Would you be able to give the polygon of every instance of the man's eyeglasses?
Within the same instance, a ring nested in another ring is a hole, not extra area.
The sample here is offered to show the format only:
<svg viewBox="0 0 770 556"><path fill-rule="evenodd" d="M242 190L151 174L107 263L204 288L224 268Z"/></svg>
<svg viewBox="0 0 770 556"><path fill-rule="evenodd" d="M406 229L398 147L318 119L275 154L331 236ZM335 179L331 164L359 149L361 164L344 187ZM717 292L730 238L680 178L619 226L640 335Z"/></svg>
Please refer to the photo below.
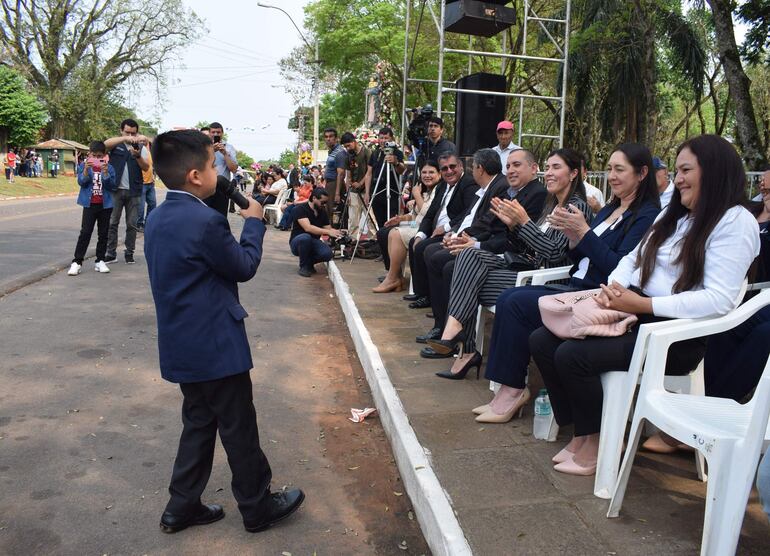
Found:
<svg viewBox="0 0 770 556"><path fill-rule="evenodd" d="M444 172L450 170L455 170L458 166L458 164L448 164L450 165L442 166L440 167L440 171Z"/></svg>

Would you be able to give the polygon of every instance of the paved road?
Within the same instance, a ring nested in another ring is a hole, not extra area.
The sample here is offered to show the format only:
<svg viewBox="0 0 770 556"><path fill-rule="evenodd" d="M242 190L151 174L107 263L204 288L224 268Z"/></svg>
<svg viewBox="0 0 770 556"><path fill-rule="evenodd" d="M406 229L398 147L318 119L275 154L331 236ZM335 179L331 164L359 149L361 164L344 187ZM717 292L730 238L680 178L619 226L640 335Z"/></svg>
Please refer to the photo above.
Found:
<svg viewBox="0 0 770 556"><path fill-rule="evenodd" d="M331 287L323 274L307 280L296 275L296 260L287 253L287 234L271 230L266 241L265 258L256 278L241 287L241 301L251 315L246 322L255 364L252 375L262 443L273 467L274 487L297 484L307 492L306 504L289 522L256 536L244 532L230 489L226 456L219 445L205 500L224 504L227 518L215 524L165 536L158 529L158 520L167 499L166 487L181 426L179 389L159 379L154 312L141 245L135 266L116 264L109 275L94 274L89 264L77 278L59 272L0 298L0 536L0 554L342 554L424 554L428 552L399 479L386 438L376 417L355 425L347 419L349 408L371 406L369 391ZM22 245L42 245L34 264L43 265L72 249L70 238L57 238L60 249L39 238L54 232L76 234L76 212L66 208L71 199L2 206L1 237L15 225L19 246L2 258L28 261ZM236 228L240 218L230 218Z"/></svg>
<svg viewBox="0 0 770 556"><path fill-rule="evenodd" d="M76 205L75 196L71 196L7 201L0 201L0 296L25 284L32 280L38 280L68 266L71 261L80 228L82 209ZM87 256L93 256L95 250L96 232L95 230ZM122 223L118 238L122 242L125 228ZM164 189L158 191L160 201L165 195Z"/></svg>

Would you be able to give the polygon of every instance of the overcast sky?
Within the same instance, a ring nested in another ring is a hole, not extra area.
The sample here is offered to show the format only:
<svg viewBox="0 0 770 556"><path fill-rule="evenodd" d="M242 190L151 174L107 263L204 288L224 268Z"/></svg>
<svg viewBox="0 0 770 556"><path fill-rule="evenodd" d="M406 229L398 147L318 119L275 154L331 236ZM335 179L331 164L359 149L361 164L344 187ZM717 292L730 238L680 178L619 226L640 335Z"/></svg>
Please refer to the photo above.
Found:
<svg viewBox="0 0 770 556"><path fill-rule="evenodd" d="M155 122L160 115L161 131L177 126L191 126L200 121L219 121L225 126L229 142L256 159L276 158L286 148L296 145L296 134L287 128L289 118L294 108L293 102L284 90L278 67L278 61L301 43L301 39L285 14L277 10L258 7L255 0L224 1L198 0L184 0L205 22L208 31L205 37L188 48L184 54L184 68L176 68L169 72L169 87L164 108L160 113L146 100L153 95L146 95L140 103L129 95L129 104L138 105L139 116ZM264 0L285 9L302 29L304 0Z"/></svg>
<svg viewBox="0 0 770 556"><path fill-rule="evenodd" d="M220 121L226 128L229 142L256 159L276 159L283 150L296 146L296 133L288 129L288 119L296 106L284 89L277 63L302 41L286 15L277 10L258 7L256 0L225 1L197 0L184 0L205 22L209 32L184 52L183 68L176 68L169 72L169 87L163 109L152 106L153 94L147 89L141 96L135 91L129 91L128 104L137 108L140 117L152 121L160 120L160 131L177 126L191 126L200 121ZM302 29L304 6L308 0L264 0L285 9ZM740 43L745 32L744 26L736 25L736 35Z"/></svg>

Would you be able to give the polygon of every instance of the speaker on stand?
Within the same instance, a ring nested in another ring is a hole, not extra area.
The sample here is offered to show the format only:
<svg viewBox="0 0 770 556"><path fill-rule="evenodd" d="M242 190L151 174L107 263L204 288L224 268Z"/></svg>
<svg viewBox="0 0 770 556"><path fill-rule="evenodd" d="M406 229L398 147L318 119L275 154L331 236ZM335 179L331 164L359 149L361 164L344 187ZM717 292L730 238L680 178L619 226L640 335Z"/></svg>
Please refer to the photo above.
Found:
<svg viewBox="0 0 770 556"><path fill-rule="evenodd" d="M497 144L496 133L496 127L499 122L505 119L505 96L456 92L455 121L455 142L459 156L471 156L480 148L491 148ZM475 73L459 79L456 83L456 88L463 89L499 92L507 92L505 75L485 73Z"/></svg>

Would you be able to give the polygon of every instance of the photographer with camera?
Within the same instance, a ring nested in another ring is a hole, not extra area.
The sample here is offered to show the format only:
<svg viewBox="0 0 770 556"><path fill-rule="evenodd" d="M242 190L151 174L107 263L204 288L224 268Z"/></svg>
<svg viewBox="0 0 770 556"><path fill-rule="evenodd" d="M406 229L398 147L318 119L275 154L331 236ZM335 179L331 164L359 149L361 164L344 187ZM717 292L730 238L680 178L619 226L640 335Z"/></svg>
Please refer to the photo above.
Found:
<svg viewBox="0 0 770 556"><path fill-rule="evenodd" d="M330 261L333 257L332 248L321 240L321 235L327 235L333 238L339 238L346 235L346 231L332 228L328 217L327 208L329 201L329 193L323 188L314 189L308 202L298 205L293 212L294 220L290 237L290 248L293 255L299 257L299 264L298 275L305 277L309 277L316 272L314 267L316 263Z"/></svg>
<svg viewBox="0 0 770 556"><path fill-rule="evenodd" d="M126 232L125 237L125 264L134 264L134 254L137 230L136 226L138 213L139 199L143 191L143 171L149 170L149 152L145 146L148 141L146 137L139 134L139 124L134 120L129 118L122 121L120 125L121 136L106 139L104 143L110 158L110 163L115 170L117 183L117 189L111 193L113 209L111 215L105 260L106 263L116 262L117 258L116 250L121 214L125 211Z"/></svg>
<svg viewBox="0 0 770 556"><path fill-rule="evenodd" d="M347 227L352 238L357 239L359 234L359 225L364 208L365 178L369 161L371 157L371 151L358 141L352 133L347 132L342 135L341 142L348 154L345 181L348 193L346 198L347 212Z"/></svg>
<svg viewBox="0 0 770 556"><path fill-rule="evenodd" d="M83 206L81 228L76 246L73 260L67 274L72 277L80 274L86 253L95 225L98 225L95 267L95 271L101 273L109 273L110 269L104 262L106 250L110 217L112 210L112 199L110 193L115 187L115 169L105 161L106 147L102 141L93 141L90 145L87 159L82 163L78 165L77 177L80 190L77 200L77 204Z"/></svg>
<svg viewBox="0 0 770 556"><path fill-rule="evenodd" d="M233 180L233 173L237 170L238 166L236 159L236 148L225 142L223 138L224 133L222 124L218 122L212 122L207 128L207 134L211 139L213 143L215 156L215 166L217 174L224 177L229 180ZM218 189L211 197L204 199L204 203L224 215L226 215L229 207L229 212L235 212L233 203Z"/></svg>
<svg viewBox="0 0 770 556"><path fill-rule="evenodd" d="M417 112L409 127L409 139L418 150L417 159L417 170L415 177L419 176L419 171L427 160L438 160L441 155L456 152L457 148L454 143L444 137L444 120L436 116L427 116L433 113L433 109L427 105L418 115Z"/></svg>
<svg viewBox="0 0 770 556"><path fill-rule="evenodd" d="M326 209L330 223L333 223L333 215L336 205L340 203L342 193L344 192L344 185L345 175L348 158L347 152L338 141L338 137L337 130L333 128L328 128L323 131L324 140L327 146L328 154L324 172L325 186L333 202L328 204Z"/></svg>
<svg viewBox="0 0 770 556"><path fill-rule="evenodd" d="M370 158L364 180L365 184L364 203L368 206L370 201L378 227L382 227L389 218L399 213L399 178L406 170L403 152L398 148L391 128L385 127L378 132L378 147ZM388 178L390 182L390 206L388 202L388 194L387 190Z"/></svg>

